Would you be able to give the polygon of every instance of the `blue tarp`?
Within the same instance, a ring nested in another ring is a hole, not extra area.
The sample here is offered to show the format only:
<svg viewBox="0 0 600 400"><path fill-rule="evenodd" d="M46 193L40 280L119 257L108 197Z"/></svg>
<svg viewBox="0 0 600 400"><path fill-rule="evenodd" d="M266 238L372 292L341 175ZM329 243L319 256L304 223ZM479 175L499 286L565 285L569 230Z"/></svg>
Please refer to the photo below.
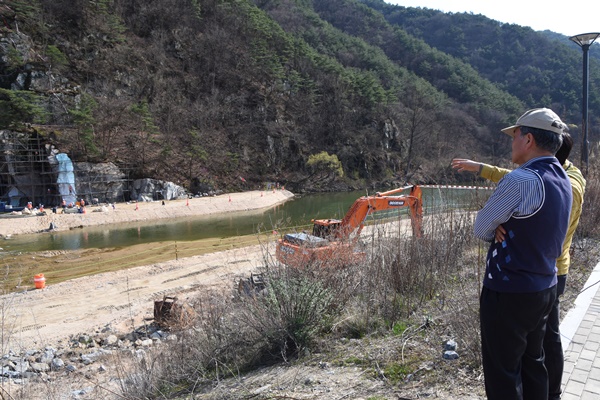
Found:
<svg viewBox="0 0 600 400"><path fill-rule="evenodd" d="M56 154L56 159L58 163L58 174L57 183L59 192L63 200L68 204L76 204L77 194L75 188L75 178L73 164L67 154L63 153Z"/></svg>

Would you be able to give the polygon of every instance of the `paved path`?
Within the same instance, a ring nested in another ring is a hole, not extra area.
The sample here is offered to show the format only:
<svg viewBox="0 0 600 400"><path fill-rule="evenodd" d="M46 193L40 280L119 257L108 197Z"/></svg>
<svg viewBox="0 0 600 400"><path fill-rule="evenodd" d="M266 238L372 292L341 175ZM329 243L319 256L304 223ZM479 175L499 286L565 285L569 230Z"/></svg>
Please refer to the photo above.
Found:
<svg viewBox="0 0 600 400"><path fill-rule="evenodd" d="M564 318L560 327L565 355L565 362L563 378L563 391L562 400L600 400L600 262L592 272L582 291L577 298L574 305Z"/></svg>

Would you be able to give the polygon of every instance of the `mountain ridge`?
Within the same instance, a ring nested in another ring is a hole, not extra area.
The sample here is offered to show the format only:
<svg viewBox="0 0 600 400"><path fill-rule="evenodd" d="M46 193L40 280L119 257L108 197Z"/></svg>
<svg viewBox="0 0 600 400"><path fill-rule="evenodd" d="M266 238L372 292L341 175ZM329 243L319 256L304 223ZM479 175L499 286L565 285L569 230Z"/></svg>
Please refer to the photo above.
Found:
<svg viewBox="0 0 600 400"><path fill-rule="evenodd" d="M526 28L494 21L479 15L455 14L390 5L378 0L186 1L164 0L32 1L6 0L0 13L5 22L0 35L1 50L0 106L5 113L0 129L31 129L76 161L111 162L128 171L131 179L148 177L172 181L193 192L199 185L239 191L268 181L279 181L295 192L393 185L400 183L447 183L463 179L448 169L448 161L455 156L471 157L507 166L508 145L498 129L513 122L526 108L551 107L572 127L571 132L578 145L581 101L581 53L572 44ZM308 160L322 151L338 159L344 173L319 180ZM600 70L594 55L590 67L590 127L597 126L600 104L595 82Z"/></svg>

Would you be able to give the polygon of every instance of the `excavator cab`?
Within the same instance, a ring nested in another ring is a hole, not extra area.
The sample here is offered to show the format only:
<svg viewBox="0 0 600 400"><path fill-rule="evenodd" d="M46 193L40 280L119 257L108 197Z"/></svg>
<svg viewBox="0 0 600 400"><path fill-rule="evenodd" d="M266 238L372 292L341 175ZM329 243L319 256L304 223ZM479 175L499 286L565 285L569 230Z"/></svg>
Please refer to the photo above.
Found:
<svg viewBox="0 0 600 400"><path fill-rule="evenodd" d="M327 219L325 220L312 220L313 224L313 230L312 235L318 237L325 239L336 236L341 226L342 221L338 219Z"/></svg>

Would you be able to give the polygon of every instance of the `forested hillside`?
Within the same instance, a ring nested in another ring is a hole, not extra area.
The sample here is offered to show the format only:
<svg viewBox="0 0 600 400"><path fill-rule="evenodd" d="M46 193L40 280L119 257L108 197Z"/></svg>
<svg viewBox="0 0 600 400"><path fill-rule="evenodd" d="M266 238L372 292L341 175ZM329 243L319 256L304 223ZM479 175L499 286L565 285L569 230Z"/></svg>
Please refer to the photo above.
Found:
<svg viewBox="0 0 600 400"><path fill-rule="evenodd" d="M499 87L525 101L526 105L534 107L541 104L554 109L564 118L570 121L579 121L581 117L582 93L582 53L581 48L565 36L548 32L535 32L531 28L510 24L502 24L483 16L464 13L441 13L435 10L396 7L379 0L364 0L364 3L383 13L387 21L404 29L407 33L423 40L433 47L468 63L483 77L493 82ZM597 88L600 81L599 47L595 45L590 48L591 61L589 71L591 87ZM600 93L596 90L590 90L589 99L590 109L600 110ZM574 36L584 32L573 32Z"/></svg>
<svg viewBox="0 0 600 400"><path fill-rule="evenodd" d="M480 16L392 6L377 0L255 0L6 0L0 3L3 24L0 30L0 128L39 134L44 140L70 155L74 161L112 162L133 176L173 181L193 191L206 186L235 190L253 187L264 181L281 181L294 191L374 186L382 187L393 182L435 183L455 179L448 166L453 156L468 156L502 164L510 151L508 140L498 129L513 122L527 107L552 107L570 124L579 125L581 118L581 50L566 38L559 39L515 25L500 24ZM594 57L590 69L590 132L594 132L600 117L600 99L596 91L600 68ZM579 127L571 129L579 147Z"/></svg>

